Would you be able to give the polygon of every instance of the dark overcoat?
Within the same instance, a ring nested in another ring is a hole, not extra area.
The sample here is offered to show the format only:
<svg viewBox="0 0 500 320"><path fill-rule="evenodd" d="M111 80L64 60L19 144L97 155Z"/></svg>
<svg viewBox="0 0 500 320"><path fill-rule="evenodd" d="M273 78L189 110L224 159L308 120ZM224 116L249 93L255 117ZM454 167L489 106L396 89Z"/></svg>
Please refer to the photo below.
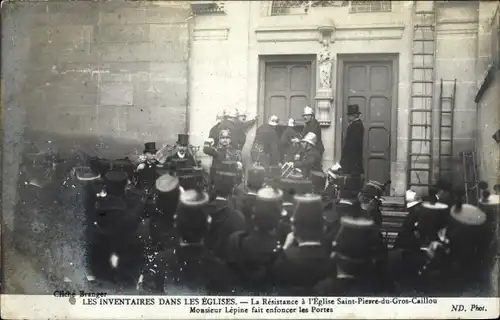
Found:
<svg viewBox="0 0 500 320"><path fill-rule="evenodd" d="M345 174L364 174L363 165L363 150L364 128L362 121L358 119L359 120L354 121L348 126L345 137L342 151L341 160L340 164Z"/></svg>
<svg viewBox="0 0 500 320"><path fill-rule="evenodd" d="M316 146L321 155L324 153L324 146L322 141L321 128L320 124L319 123L316 118L312 118L310 122L306 123L306 124L303 129L302 134L303 138L308 132L311 132L315 134L317 138L317 141Z"/></svg>

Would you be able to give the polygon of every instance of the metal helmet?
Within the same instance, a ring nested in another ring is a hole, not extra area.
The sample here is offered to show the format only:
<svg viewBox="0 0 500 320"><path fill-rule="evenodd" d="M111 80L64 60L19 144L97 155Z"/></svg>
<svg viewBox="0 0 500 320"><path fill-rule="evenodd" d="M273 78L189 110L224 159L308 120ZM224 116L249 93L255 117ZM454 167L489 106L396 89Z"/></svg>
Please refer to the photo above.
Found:
<svg viewBox="0 0 500 320"><path fill-rule="evenodd" d="M230 109L227 113L227 117L232 118L236 118L238 117L238 113L237 109Z"/></svg>
<svg viewBox="0 0 500 320"><path fill-rule="evenodd" d="M279 121L279 120L278 116L274 115L272 115L269 119L268 124L272 126L277 126Z"/></svg>
<svg viewBox="0 0 500 320"><path fill-rule="evenodd" d="M317 141L317 137L315 133L311 132L308 132L301 141L306 142L314 146L316 146Z"/></svg>
<svg viewBox="0 0 500 320"><path fill-rule="evenodd" d="M288 121L288 124L286 124L290 127L294 127L295 125L295 120L292 118L291 117Z"/></svg>
<svg viewBox="0 0 500 320"><path fill-rule="evenodd" d="M309 106L305 106L304 108L303 115L312 115L314 114L314 110Z"/></svg>

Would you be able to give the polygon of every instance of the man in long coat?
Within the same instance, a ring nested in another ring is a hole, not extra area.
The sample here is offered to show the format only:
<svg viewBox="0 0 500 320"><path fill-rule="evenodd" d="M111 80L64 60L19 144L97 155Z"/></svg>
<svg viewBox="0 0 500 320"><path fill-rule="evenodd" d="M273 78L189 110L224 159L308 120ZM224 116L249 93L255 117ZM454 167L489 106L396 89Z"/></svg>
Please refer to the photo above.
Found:
<svg viewBox="0 0 500 320"><path fill-rule="evenodd" d="M361 175L364 173L363 166L363 151L364 129L363 123L359 117L360 114L358 105L348 105L348 110L347 114L349 123L346 133L343 146L340 164L344 172L345 173L351 175Z"/></svg>
<svg viewBox="0 0 500 320"><path fill-rule="evenodd" d="M324 147L322 142L321 129L320 125L316 118L315 117L314 112L312 108L308 106L307 105L304 109L303 116L305 121L305 125L302 132L302 137L303 137L309 132L311 132L315 134L317 138L317 142L316 146L321 155L323 155L324 151Z"/></svg>
<svg viewBox="0 0 500 320"><path fill-rule="evenodd" d="M279 142L279 137L275 129L278 124L279 120L277 116L273 115L269 119L268 123L262 124L257 130L254 142L252 149L252 158L255 162L259 162L265 167L278 165L280 161Z"/></svg>

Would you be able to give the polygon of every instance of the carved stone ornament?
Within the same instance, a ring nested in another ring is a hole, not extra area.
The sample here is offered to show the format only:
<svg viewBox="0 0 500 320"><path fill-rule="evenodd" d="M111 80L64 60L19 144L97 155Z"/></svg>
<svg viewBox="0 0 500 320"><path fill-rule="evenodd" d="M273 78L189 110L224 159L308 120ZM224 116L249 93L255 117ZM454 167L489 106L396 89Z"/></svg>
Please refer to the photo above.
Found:
<svg viewBox="0 0 500 320"><path fill-rule="evenodd" d="M333 41L334 26L328 25L318 27L319 35L319 41L322 45L322 49L318 54L318 67L319 83L318 88L316 91L316 117L321 126L329 126L331 123L331 118L333 102L332 77L333 55L331 51L330 45Z"/></svg>

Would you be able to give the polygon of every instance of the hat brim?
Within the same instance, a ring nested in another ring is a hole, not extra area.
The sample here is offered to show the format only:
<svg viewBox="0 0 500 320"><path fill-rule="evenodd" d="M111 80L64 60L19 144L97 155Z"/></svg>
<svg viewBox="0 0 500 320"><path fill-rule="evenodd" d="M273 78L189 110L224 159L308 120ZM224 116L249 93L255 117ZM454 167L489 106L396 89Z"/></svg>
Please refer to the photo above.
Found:
<svg viewBox="0 0 500 320"><path fill-rule="evenodd" d="M144 148L143 153L157 153L158 150L156 149L145 149Z"/></svg>
<svg viewBox="0 0 500 320"><path fill-rule="evenodd" d="M181 200L182 205L188 207L197 207L205 205L209 202L209 197L208 193L204 192L203 191L201 199L195 200L188 200L190 201Z"/></svg>
<svg viewBox="0 0 500 320"><path fill-rule="evenodd" d="M412 201L407 203L407 208L411 208L415 206L416 205L422 201L415 200L417 201Z"/></svg>

